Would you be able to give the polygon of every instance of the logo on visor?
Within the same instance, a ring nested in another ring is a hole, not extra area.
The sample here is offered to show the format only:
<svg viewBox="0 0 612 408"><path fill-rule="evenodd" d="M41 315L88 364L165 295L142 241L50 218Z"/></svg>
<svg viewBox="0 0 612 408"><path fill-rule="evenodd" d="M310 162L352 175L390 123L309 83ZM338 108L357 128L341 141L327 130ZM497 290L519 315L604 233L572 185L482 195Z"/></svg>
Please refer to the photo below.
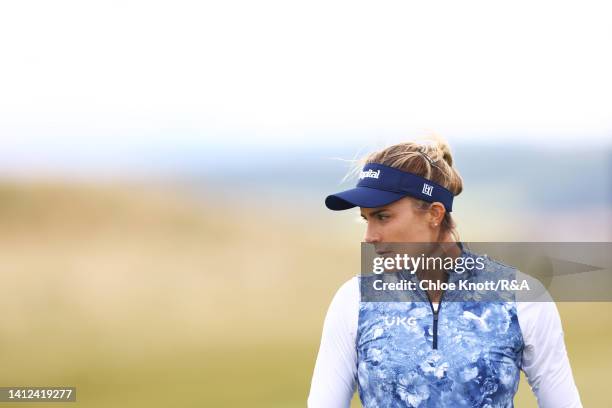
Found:
<svg viewBox="0 0 612 408"><path fill-rule="evenodd" d="M431 197L433 190L433 186L429 185L425 183L424 183L422 191L422 193Z"/></svg>
<svg viewBox="0 0 612 408"><path fill-rule="evenodd" d="M361 171L360 174L359 179L369 178L373 178L378 179L381 171L380 170L374 171L370 169L367 171Z"/></svg>

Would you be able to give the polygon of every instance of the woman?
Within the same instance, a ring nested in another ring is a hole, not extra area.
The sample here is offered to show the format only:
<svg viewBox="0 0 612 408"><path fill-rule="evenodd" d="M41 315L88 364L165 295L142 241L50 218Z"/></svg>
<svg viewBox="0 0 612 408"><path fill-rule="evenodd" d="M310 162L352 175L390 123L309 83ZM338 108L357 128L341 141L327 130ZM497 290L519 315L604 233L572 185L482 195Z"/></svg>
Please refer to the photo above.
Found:
<svg viewBox="0 0 612 408"><path fill-rule="evenodd" d="M515 298L503 301L478 302L468 301L446 301L441 289L426 292L426 301L376 302L364 298L364 277L353 277L336 292L326 315L320 347L315 366L308 403L309 408L335 408L348 407L357 386L363 407L511 407L518 387L520 370L524 371L541 408L581 407L581 401L574 382L564 343L561 321L553 301L520 302ZM463 181L455 168L448 144L436 139L428 143L401 143L367 156L356 188L326 197L326 206L333 211L360 207L362 217L368 222L364 241L376 247L377 254L383 252L386 243L439 243L446 248L445 254L455 259L474 255L459 242L451 214L453 198L462 193ZM526 278L513 268L485 257L485 271ZM441 282L455 282L459 278L456 271L434 270L417 277ZM390 322L409 321L410 325L389 325ZM477 279L478 273L471 272L463 276Z"/></svg>

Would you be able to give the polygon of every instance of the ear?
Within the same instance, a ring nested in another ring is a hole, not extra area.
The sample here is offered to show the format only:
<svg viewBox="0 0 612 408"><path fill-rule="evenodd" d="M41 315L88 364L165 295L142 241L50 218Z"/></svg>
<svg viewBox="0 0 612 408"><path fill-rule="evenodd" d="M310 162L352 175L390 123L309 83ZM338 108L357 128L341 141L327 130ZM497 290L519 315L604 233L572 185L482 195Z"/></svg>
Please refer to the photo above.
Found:
<svg viewBox="0 0 612 408"><path fill-rule="evenodd" d="M429 208L428 215L429 221L432 226L437 227L440 225L443 219L446 212L445 208L443 204L439 202L433 202Z"/></svg>

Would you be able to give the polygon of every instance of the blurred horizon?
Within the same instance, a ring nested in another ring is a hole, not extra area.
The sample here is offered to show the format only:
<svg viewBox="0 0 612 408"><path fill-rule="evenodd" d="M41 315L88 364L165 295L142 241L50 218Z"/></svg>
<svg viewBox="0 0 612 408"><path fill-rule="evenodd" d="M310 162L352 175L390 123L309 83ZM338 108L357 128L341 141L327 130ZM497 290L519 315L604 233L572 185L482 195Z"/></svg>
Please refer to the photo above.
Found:
<svg viewBox="0 0 612 408"><path fill-rule="evenodd" d="M272 145L263 143L255 147L227 144L213 148L206 140L177 145L158 140L156 144L125 144L99 141L100 146L91 146L85 141L72 144L68 150L62 145L28 145L30 149L6 149L0 154L0 180L7 182L28 182L47 181L52 183L101 184L166 186L191 195L210 204L225 206L231 203L256 209L280 210L299 218L309 214L326 217L326 210L322 204L326 195L349 188L356 182L354 178L346 177L355 160L378 148L385 147L380 142L343 144L333 141L302 146L278 142ZM508 239L528 240L604 241L612 238L612 148L603 143L598 146L590 146L583 143L549 146L545 143L520 144L491 139L487 141L463 140L449 141L455 165L464 179L464 191L455 201L455 217L473 225L484 213L504 226ZM472 238L503 240L503 232L494 234L484 233ZM13 160L1 160L10 153Z"/></svg>

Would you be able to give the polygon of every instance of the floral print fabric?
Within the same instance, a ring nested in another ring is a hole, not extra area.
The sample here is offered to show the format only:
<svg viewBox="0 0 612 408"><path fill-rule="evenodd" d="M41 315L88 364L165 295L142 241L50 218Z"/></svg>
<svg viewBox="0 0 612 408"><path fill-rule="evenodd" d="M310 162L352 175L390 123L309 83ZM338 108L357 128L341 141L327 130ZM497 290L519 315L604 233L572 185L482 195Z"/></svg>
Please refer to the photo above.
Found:
<svg viewBox="0 0 612 408"><path fill-rule="evenodd" d="M437 327L437 347L434 349L434 314L428 301L384 302L360 302L358 326L356 342L358 392L365 408L433 407L481 407L486 408L513 407L513 398L518 388L523 342L514 301L486 301L468 300L452 301L452 294L447 302L443 299L439 307ZM489 260L487 264L488 270L513 276L515 271L511 267ZM460 279L483 280L483 272L471 272Z"/></svg>

